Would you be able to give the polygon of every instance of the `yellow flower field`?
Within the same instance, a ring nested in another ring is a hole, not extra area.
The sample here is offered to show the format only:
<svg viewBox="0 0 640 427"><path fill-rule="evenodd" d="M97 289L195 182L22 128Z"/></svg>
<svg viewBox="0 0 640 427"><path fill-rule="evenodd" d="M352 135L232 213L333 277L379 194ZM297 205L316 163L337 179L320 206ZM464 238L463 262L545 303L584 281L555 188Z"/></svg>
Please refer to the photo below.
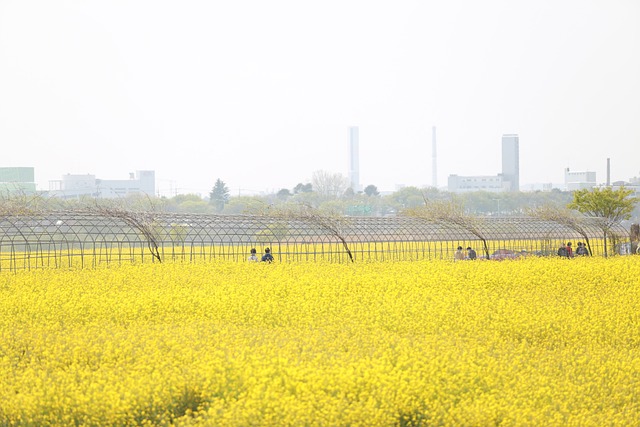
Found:
<svg viewBox="0 0 640 427"><path fill-rule="evenodd" d="M0 275L0 425L147 425L302 426L533 425L569 426L638 425L640 418L640 256L578 259L536 258L502 262L448 261L382 262L346 264L312 263L252 264L235 262L138 264L86 270L34 270Z"/></svg>

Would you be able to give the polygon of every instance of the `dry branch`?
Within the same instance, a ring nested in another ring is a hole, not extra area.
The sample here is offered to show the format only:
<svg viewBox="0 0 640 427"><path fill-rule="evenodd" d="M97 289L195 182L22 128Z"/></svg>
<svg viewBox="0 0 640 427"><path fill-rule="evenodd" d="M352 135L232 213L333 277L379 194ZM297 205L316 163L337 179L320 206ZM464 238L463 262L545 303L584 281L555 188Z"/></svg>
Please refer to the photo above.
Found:
<svg viewBox="0 0 640 427"><path fill-rule="evenodd" d="M479 239L483 245L483 250L486 258L489 259L489 251L487 239L482 230L484 222L481 218L469 215L464 211L463 206L453 200L429 200L423 192L424 206L417 208L408 209L404 211L405 215L450 226L458 227L467 231Z"/></svg>
<svg viewBox="0 0 640 427"><path fill-rule="evenodd" d="M146 241L148 248L152 255L158 262L162 262L160 251L160 238L158 234L156 215L155 212L141 211L130 210L115 206L102 206L97 205L87 210L91 213L96 213L107 217L116 218L124 222L132 228L138 231Z"/></svg>
<svg viewBox="0 0 640 427"><path fill-rule="evenodd" d="M344 230L348 227L350 223L349 219L336 213L321 211L306 204L298 204L296 205L286 205L282 207L278 207L270 206L261 213L261 215L284 220L299 221L314 226L324 231L333 236L341 242L352 263L355 260L344 235Z"/></svg>
<svg viewBox="0 0 640 427"><path fill-rule="evenodd" d="M527 210L527 212L530 216L562 225L578 233L584 238L588 251L589 255L592 255L592 251L590 243L588 229L585 221L585 217L575 215L574 212L568 209L550 205L544 205L539 207Z"/></svg>

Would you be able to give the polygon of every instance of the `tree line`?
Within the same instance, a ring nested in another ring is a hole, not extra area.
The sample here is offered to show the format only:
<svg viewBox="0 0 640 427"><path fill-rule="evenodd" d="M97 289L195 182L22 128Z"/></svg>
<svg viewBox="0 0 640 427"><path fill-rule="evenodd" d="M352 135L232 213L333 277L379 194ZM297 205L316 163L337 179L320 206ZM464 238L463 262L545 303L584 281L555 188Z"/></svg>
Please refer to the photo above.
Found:
<svg viewBox="0 0 640 427"><path fill-rule="evenodd" d="M161 260L154 230L154 213L162 212L266 215L284 220L297 220L312 224L342 241L347 253L351 255L346 239L342 235L341 230L350 216L380 215L405 215L467 230L483 242L484 255L489 257L486 239L482 232L482 220L488 215L527 215L562 224L582 235L591 253L584 217L593 217L603 234L606 257L609 231L623 220L632 220L636 223L630 227L632 244L637 247L640 236L637 218L639 199L633 196L633 191L622 187L615 189L608 187L570 192L498 193L477 192L461 194L454 194L431 188L406 187L388 195L381 195L377 192L359 193L345 191L341 194L328 184L324 189L331 189L331 193L315 191L312 184L295 185L293 193L280 191L266 196L231 197L225 182L217 178L207 200L197 195L179 195L172 198L157 198L141 195L109 200L89 198L68 200L54 198L46 199L38 195L24 195L0 196L0 215L28 215L51 210L75 210L81 212L90 212L121 219L141 233L149 243L149 249L156 259Z"/></svg>
<svg viewBox="0 0 640 427"><path fill-rule="evenodd" d="M267 205L280 207L300 205L310 206L321 211L347 216L393 216L407 210L423 206L425 198L431 201L451 202L461 206L467 214L475 216L526 216L532 208L552 207L565 209L574 199L574 192L555 190L549 191L493 193L481 191L465 193L452 193L431 187L423 188L408 186L383 195L373 183L365 186L363 191L353 191L341 175L317 171L310 182L300 182L290 188L284 188L269 194L246 196L231 196L228 186L220 177L215 180L210 192L205 196L194 194L180 194L173 197L154 197L138 194L131 194L123 198L110 200L98 199L88 196L66 200L33 195L0 194L0 209L10 210L45 207L52 210L73 209L84 206L117 206L137 210L151 207L155 210L172 213L227 214L251 214L262 211ZM632 208L629 216L630 222L640 223L640 205L636 203ZM576 194L580 195L591 190L582 190Z"/></svg>

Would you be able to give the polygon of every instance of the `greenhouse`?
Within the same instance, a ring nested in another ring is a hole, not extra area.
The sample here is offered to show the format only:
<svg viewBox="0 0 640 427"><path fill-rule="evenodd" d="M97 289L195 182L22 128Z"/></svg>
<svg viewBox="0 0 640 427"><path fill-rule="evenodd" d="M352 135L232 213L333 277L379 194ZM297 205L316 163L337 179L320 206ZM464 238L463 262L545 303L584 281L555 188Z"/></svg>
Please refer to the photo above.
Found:
<svg viewBox="0 0 640 427"><path fill-rule="evenodd" d="M252 247L260 253L269 247L277 262L301 261L357 262L379 260L452 259L457 246L475 248L479 259L499 259L555 255L558 247L565 242L585 242L594 256L624 254L629 243L628 231L620 225L613 225L605 237L601 220L584 218L578 228L530 217L479 217L464 225L446 221L434 221L413 217L333 217L329 216L297 217L234 215L211 215L123 212L107 213L62 211L25 215L4 215L0 217L0 270L72 267L83 268L115 263L181 261L193 262L218 259L245 261Z"/></svg>

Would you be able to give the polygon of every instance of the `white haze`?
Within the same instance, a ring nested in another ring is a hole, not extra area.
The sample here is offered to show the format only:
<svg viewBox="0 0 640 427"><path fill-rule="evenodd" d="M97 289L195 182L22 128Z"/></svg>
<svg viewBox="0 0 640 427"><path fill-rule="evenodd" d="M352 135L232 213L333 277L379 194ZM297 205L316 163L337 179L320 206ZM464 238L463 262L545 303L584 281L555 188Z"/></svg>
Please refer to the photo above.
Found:
<svg viewBox="0 0 640 427"><path fill-rule="evenodd" d="M566 166L576 171L595 171L599 182L605 181L606 159L611 158L612 182L640 175L640 4L637 0L489 1L255 0L217 1L58 1L0 0L0 166L34 166L40 191L66 173L93 174L102 179L125 179L135 170L155 169L160 193L208 193L217 177L225 181L235 195L290 188L309 181L314 170L348 173L348 126L360 127L360 182L393 191L397 184L422 186L432 184L431 126L438 127L438 185L446 186L447 176L500 173L501 134L520 134L520 183L562 183Z"/></svg>

